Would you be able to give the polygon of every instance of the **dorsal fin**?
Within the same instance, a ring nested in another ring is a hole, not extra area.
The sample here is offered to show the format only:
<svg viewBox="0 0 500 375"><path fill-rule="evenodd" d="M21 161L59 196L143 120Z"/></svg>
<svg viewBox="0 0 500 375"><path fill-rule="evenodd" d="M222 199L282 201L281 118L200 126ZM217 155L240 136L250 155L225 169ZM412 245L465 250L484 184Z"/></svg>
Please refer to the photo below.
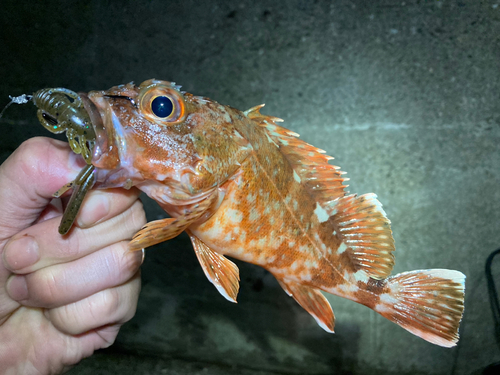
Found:
<svg viewBox="0 0 500 375"><path fill-rule="evenodd" d="M243 112L246 116L250 118L259 122L260 121L269 121L274 123L278 122L282 122L285 121L280 118L274 117L272 116L262 115L259 110L265 106L265 104L261 104L251 108L246 111ZM292 133L294 132L289 132Z"/></svg>
<svg viewBox="0 0 500 375"><path fill-rule="evenodd" d="M325 151L315 147L299 139L299 134L277 125L276 122L282 122L283 120L279 118L270 116L262 115L259 110L265 105L261 104L250 109L244 112L246 116L254 120L265 129L270 137L279 147L281 152L284 154L301 181L311 193L319 204L324 208L330 217L333 212L330 203L346 195L345 189L348 187L342 183L348 179L341 176L346 173L339 170L341 168L327 163L334 158L325 154Z"/></svg>
<svg viewBox="0 0 500 375"><path fill-rule="evenodd" d="M375 194L366 194L361 196L351 195L347 196L345 190L348 186L343 183L349 179L341 176L346 173L341 171L339 167L327 163L334 157L326 155L324 151L298 139L298 134L275 124L284 121L278 118L262 115L259 110L265 105L259 105L244 112L248 117L254 120L267 131L270 138L276 143L291 165L301 182L328 216L330 221L337 229L335 233L342 241L337 253L348 252L356 270L362 271L356 278L363 280L369 277L376 279L384 278L389 276L394 265L394 257L392 253L395 249L390 223Z"/></svg>

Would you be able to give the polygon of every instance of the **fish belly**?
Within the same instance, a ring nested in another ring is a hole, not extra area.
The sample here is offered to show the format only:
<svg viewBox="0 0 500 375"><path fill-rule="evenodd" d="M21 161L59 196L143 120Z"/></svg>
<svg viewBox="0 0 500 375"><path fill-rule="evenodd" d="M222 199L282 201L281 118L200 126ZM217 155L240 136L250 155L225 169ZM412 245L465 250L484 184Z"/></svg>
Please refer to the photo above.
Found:
<svg viewBox="0 0 500 375"><path fill-rule="evenodd" d="M293 170L285 163L279 163L282 167L275 168L271 173L260 165L256 156L247 158L240 171L229 185L224 200L215 214L206 222L190 230L216 252L264 267L280 279L292 280L326 290L347 282L344 278L351 270L343 264L344 260L335 254L342 243L333 233L335 229L323 216L317 204L309 195L293 175ZM328 260L323 254L329 254Z"/></svg>

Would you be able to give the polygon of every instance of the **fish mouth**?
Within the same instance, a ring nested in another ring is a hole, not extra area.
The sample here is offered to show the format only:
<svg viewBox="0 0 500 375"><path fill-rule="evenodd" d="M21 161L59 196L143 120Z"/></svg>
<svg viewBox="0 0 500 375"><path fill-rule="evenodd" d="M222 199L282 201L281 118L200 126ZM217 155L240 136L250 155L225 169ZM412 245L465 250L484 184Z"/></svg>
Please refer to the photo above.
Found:
<svg viewBox="0 0 500 375"><path fill-rule="evenodd" d="M98 109L95 105L89 98L87 94L80 92L78 94L82 102L84 107L90 118L96 137L96 144L93 153L93 157L94 159L97 153L102 154L103 147L107 140L107 135L104 126L103 122Z"/></svg>
<svg viewBox="0 0 500 375"><path fill-rule="evenodd" d="M91 99L87 93L78 93L79 97L80 97L84 107L88 114L96 136L92 159L92 164L98 167L109 169L115 168L119 163L118 155L114 155L117 151L113 144L114 138L105 125L99 109Z"/></svg>

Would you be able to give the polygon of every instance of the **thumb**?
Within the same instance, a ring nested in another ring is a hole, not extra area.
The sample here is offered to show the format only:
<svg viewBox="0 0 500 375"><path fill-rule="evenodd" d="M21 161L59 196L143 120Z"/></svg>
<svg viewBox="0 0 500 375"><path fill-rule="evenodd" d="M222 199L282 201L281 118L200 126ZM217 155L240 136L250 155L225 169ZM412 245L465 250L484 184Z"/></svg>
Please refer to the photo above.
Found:
<svg viewBox="0 0 500 375"><path fill-rule="evenodd" d="M81 156L74 154L66 143L48 138L38 137L24 142L0 167L0 209L2 213L0 217L0 243L29 226L38 219L40 214L52 199L52 194L65 184L73 180L85 164Z"/></svg>

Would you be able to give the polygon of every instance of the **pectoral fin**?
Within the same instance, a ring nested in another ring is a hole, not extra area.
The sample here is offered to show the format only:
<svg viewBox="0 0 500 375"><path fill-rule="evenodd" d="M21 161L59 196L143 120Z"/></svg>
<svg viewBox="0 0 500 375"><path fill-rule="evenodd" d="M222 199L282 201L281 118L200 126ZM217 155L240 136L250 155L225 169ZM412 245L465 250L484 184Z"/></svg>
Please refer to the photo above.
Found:
<svg viewBox="0 0 500 375"><path fill-rule="evenodd" d="M194 235L188 232L190 236L196 255L204 272L207 277L215 286L220 293L229 301L236 303L236 300L239 288L239 270L237 266L227 258L211 249L204 243Z"/></svg>
<svg viewBox="0 0 500 375"><path fill-rule="evenodd" d="M285 282L281 280L278 280L280 284L288 295L292 296L299 304L302 307L313 316L322 329L330 333L334 333L334 325L335 319L333 311L328 301L318 289L305 286L298 283L289 282Z"/></svg>
<svg viewBox="0 0 500 375"><path fill-rule="evenodd" d="M218 196L217 191L214 192L214 193L199 203L196 204L186 210L185 214L175 218L168 218L147 223L140 231L135 234L132 240L129 244L129 250L136 251L168 240L177 236L195 222L207 211Z"/></svg>
<svg viewBox="0 0 500 375"><path fill-rule="evenodd" d="M165 241L175 237L181 233L185 228L179 225L175 218L165 218L165 219L153 221L148 223L138 232L134 236L128 246L130 251L136 251Z"/></svg>

